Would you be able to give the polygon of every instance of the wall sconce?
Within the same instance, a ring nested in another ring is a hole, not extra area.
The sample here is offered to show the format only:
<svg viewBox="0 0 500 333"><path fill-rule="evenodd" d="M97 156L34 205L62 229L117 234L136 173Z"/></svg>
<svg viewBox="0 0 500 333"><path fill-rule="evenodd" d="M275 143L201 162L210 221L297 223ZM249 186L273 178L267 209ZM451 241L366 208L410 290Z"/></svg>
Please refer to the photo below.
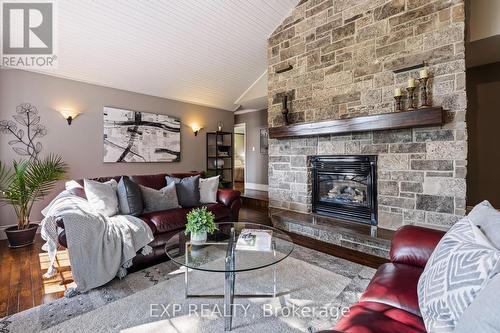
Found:
<svg viewBox="0 0 500 333"><path fill-rule="evenodd" d="M71 125L73 119L74 119L81 113L73 109L65 108L67 109L63 109L59 110L59 111L63 117L67 120L69 126L70 125Z"/></svg>
<svg viewBox="0 0 500 333"><path fill-rule="evenodd" d="M199 131L200 131L204 128L199 125L195 123L193 123L192 125L191 123L191 128L193 131L195 136L197 136Z"/></svg>

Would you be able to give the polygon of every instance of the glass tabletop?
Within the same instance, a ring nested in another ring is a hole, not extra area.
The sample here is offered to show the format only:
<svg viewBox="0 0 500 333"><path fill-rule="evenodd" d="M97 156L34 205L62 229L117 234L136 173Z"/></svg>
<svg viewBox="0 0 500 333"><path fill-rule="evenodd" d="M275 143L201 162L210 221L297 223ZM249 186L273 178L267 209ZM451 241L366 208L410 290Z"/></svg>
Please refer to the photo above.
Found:
<svg viewBox="0 0 500 333"><path fill-rule="evenodd" d="M206 242L201 243L191 242L190 236L181 231L173 235L167 242L165 251L169 258L178 264L196 270L219 272L239 272L253 270L273 265L288 257L293 250L294 246L293 242L289 236L281 230L268 226L243 222L223 222L217 224L218 230L208 236ZM257 246L253 247L256 241L252 241L252 235L257 235ZM251 244L250 249L245 246Z"/></svg>

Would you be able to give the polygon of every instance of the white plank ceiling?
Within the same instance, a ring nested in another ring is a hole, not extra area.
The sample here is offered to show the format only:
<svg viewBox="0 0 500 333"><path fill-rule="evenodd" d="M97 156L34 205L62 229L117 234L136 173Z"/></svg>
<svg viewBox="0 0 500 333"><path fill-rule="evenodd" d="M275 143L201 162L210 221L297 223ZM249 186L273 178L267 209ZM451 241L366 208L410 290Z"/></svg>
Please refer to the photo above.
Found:
<svg viewBox="0 0 500 333"><path fill-rule="evenodd" d="M126 1L112 0L66 0L57 2L58 69L46 71L47 74L105 86L229 110L233 110L238 106L233 103L266 71L267 38L292 10L299 0L152 0L148 1L130 0Z"/></svg>

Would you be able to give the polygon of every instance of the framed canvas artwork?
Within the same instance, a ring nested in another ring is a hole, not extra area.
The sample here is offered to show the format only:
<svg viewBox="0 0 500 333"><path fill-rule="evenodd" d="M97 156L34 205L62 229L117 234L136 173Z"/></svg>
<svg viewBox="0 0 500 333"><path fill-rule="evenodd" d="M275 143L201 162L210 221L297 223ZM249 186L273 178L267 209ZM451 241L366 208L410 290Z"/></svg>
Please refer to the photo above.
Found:
<svg viewBox="0 0 500 333"><path fill-rule="evenodd" d="M176 162L180 161L180 130L181 124L179 119L171 116L159 114L143 112L111 107L104 107L103 112L104 146L104 162Z"/></svg>

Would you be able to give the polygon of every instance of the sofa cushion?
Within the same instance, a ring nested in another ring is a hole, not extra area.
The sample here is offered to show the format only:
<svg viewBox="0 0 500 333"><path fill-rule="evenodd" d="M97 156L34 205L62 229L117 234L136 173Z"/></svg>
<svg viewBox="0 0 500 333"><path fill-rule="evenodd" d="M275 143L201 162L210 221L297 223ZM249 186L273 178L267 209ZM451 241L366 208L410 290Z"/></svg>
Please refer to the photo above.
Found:
<svg viewBox="0 0 500 333"><path fill-rule="evenodd" d="M369 301L383 303L406 311L416 315L420 316L420 312L417 293L417 286L419 278L423 271L423 268L402 264L388 263L380 266L361 298L361 301Z"/></svg>
<svg viewBox="0 0 500 333"><path fill-rule="evenodd" d="M143 211L144 207L142 193L139 185L132 181L126 176L125 176L120 179L117 188L117 193L119 204L119 210L120 214L125 215L131 215L136 216L140 215Z"/></svg>
<svg viewBox="0 0 500 333"><path fill-rule="evenodd" d="M500 268L500 253L486 238L478 228L466 216L452 226L441 240L430 258L418 283L418 294L421 313L428 331L452 332L457 323L464 312L480 292L498 272Z"/></svg>
<svg viewBox="0 0 500 333"><path fill-rule="evenodd" d="M194 208L176 208L174 209L145 213L144 213L139 217L142 219L149 225L152 230L154 235L166 232L184 229L187 222L186 216L189 211ZM209 211L214 212L216 222L228 218L231 214L230 209L224 205L219 203L205 205Z"/></svg>
<svg viewBox="0 0 500 333"><path fill-rule="evenodd" d="M174 183L176 184L177 195L180 205L185 208L195 207L200 205L200 196L199 183L200 175L192 176L191 177L181 178L166 176L167 185Z"/></svg>
<svg viewBox="0 0 500 333"><path fill-rule="evenodd" d="M162 233L167 232L184 229L186 222L186 215L190 210L186 208L176 208L172 209L163 211L159 211L142 214L141 217L144 220L148 220L150 224L154 225L154 229L152 228L154 234Z"/></svg>
<svg viewBox="0 0 500 333"><path fill-rule="evenodd" d="M144 203L144 213L147 213L167 210L179 207L176 188L176 184L170 184L160 190L156 190L145 186L139 185L141 190Z"/></svg>
<svg viewBox="0 0 500 333"><path fill-rule="evenodd" d="M386 304L374 302L360 302L351 307L349 313L340 320L335 327L335 330L346 333L393 333L398 332L403 333L422 333L427 332L421 317Z"/></svg>

